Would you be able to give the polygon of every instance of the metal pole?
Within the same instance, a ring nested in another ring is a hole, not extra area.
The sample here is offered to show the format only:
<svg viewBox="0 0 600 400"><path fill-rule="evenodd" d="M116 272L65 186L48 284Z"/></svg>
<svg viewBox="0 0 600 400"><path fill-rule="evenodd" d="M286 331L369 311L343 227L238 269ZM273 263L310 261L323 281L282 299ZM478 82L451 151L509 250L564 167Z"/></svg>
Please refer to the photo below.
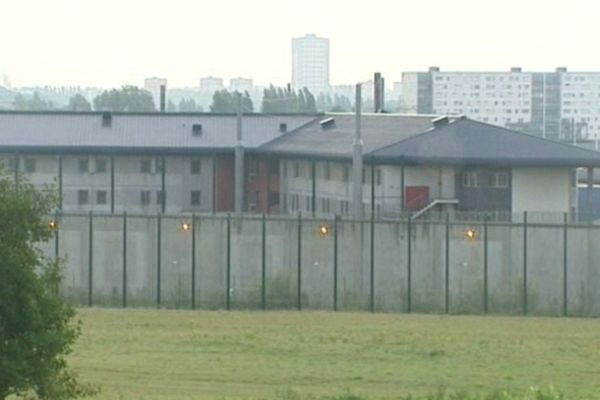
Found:
<svg viewBox="0 0 600 400"><path fill-rule="evenodd" d="M333 276L333 301L334 311L338 311L338 288L337 290L338 282L338 217L337 213L334 217L333 234L334 234L333 263L333 269L334 267Z"/></svg>
<svg viewBox="0 0 600 400"><path fill-rule="evenodd" d="M89 233L88 240L89 244L88 249L88 304L91 308L93 304L93 215L91 210L89 213Z"/></svg>
<svg viewBox="0 0 600 400"><path fill-rule="evenodd" d="M362 208L363 195L362 195L363 153L363 142L361 134L361 103L362 99L361 94L361 85L357 83L356 88L355 111L355 134L353 146L353 171L352 175L353 179L353 190L352 213L355 218L361 218L363 213Z"/></svg>
<svg viewBox="0 0 600 400"><path fill-rule="evenodd" d="M409 216L408 220L407 233L407 267L407 312L410 313L412 312L412 255L411 250L412 252L411 246L412 247L411 243L412 239L412 222Z"/></svg>
<svg viewBox="0 0 600 400"><path fill-rule="evenodd" d="M401 212L404 213L405 207L405 169L404 165L401 165Z"/></svg>
<svg viewBox="0 0 600 400"><path fill-rule="evenodd" d="M312 215L314 218L316 211L316 162L312 160L311 167L311 209Z"/></svg>
<svg viewBox="0 0 600 400"><path fill-rule="evenodd" d="M165 214L166 210L166 201L167 203L166 194L166 159L163 155L163 157L161 157L161 192L162 190L161 199L161 213Z"/></svg>
<svg viewBox="0 0 600 400"><path fill-rule="evenodd" d="M192 253L191 262L191 281L192 279L191 286L191 306L194 311L196 307L196 233L196 224L197 220L195 214L192 215L191 238L191 249Z"/></svg>
<svg viewBox="0 0 600 400"><path fill-rule="evenodd" d="M373 154L370 158L371 164L371 214L374 215L376 207L375 206L375 170L374 157Z"/></svg>
<svg viewBox="0 0 600 400"><path fill-rule="evenodd" d="M261 261L262 261L261 268L261 305L263 310L266 310L266 214L263 213L262 218L262 247L261 252L262 256Z"/></svg>
<svg viewBox="0 0 600 400"><path fill-rule="evenodd" d="M227 261L226 270L226 309L230 311L231 305L231 215L232 214L228 213L227 218L227 232L226 230L227 238L227 248L226 263Z"/></svg>
<svg viewBox="0 0 600 400"><path fill-rule="evenodd" d="M110 204L111 214L114 214L115 210L115 159L114 155L111 155L110 162L110 187L111 185L110 194L111 192Z"/></svg>
<svg viewBox="0 0 600 400"><path fill-rule="evenodd" d="M55 233L54 231L55 237L54 246L55 260L57 260L58 262L59 256L59 231L60 227L59 218L59 211L55 212Z"/></svg>
<svg viewBox="0 0 600 400"><path fill-rule="evenodd" d="M216 213L217 209L217 198L218 200L217 191L217 183L216 185L217 178L216 180L217 174L217 158L216 153L213 153L212 158L212 212L213 216Z"/></svg>
<svg viewBox="0 0 600 400"><path fill-rule="evenodd" d="M445 235L445 311L447 315L450 310L450 285L449 281L450 277L450 217L448 213L446 214Z"/></svg>
<svg viewBox="0 0 600 400"><path fill-rule="evenodd" d="M161 262L162 254L162 217L160 213L157 216L157 271L156 282L157 288L156 299L157 307L160 307L161 303L161 268L162 260Z"/></svg>
<svg viewBox="0 0 600 400"><path fill-rule="evenodd" d="M302 309L301 295L302 291L302 216L301 212L298 212L298 223L297 230L298 228L297 237L297 297L297 309L300 310Z"/></svg>
<svg viewBox="0 0 600 400"><path fill-rule="evenodd" d="M484 288L483 299L484 313L487 314L488 312L488 292L489 288L488 281L488 227L487 216L484 216L483 234L484 238L484 255L483 253L484 259Z"/></svg>
<svg viewBox="0 0 600 400"><path fill-rule="evenodd" d="M62 154L59 154L58 159L58 183L59 189L58 187L59 193L59 210L62 211L63 209L63 159Z"/></svg>
<svg viewBox="0 0 600 400"><path fill-rule="evenodd" d="M237 103L237 113L236 117L237 127L237 140L235 148L235 162L234 171L235 175L234 180L235 188L234 192L235 202L235 212L240 215L243 211L244 195L244 150L242 138L242 106L241 93L236 93Z"/></svg>
<svg viewBox="0 0 600 400"><path fill-rule="evenodd" d="M564 212L563 219L563 315L566 316L568 315L568 224L568 214Z"/></svg>
<svg viewBox="0 0 600 400"><path fill-rule="evenodd" d="M528 312L528 285L527 278L528 280L527 261L527 227L528 223L527 216L527 211L524 211L523 218L524 218L523 229L523 312L526 316Z"/></svg>
<svg viewBox="0 0 600 400"><path fill-rule="evenodd" d="M375 231L375 216L372 211L370 222L370 311L373 312L375 311L375 285L374 281L375 275L375 253L374 249Z"/></svg>
<svg viewBox="0 0 600 400"><path fill-rule="evenodd" d="M123 214L123 232L122 255L122 268L123 266L122 273L122 304L123 308L127 308L127 214L125 211Z"/></svg>

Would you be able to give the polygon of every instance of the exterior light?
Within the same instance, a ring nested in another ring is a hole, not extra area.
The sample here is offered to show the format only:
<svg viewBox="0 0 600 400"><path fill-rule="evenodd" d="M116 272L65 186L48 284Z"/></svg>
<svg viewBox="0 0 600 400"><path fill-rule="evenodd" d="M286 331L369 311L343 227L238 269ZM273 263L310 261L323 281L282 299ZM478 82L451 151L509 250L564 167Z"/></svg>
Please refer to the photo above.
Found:
<svg viewBox="0 0 600 400"><path fill-rule="evenodd" d="M464 235L465 239L471 241L473 241L477 239L477 233L474 229L470 228L469 228L465 231Z"/></svg>
<svg viewBox="0 0 600 400"><path fill-rule="evenodd" d="M328 236L330 233L331 229L329 225L327 224L321 224L318 229L318 234L323 237Z"/></svg>
<svg viewBox="0 0 600 400"><path fill-rule="evenodd" d="M192 224L189 222L185 221L181 223L181 230L185 232L190 231L192 228Z"/></svg>
<svg viewBox="0 0 600 400"><path fill-rule="evenodd" d="M54 231L56 231L58 228L58 222L55 220L51 220L48 222L48 226L49 230Z"/></svg>

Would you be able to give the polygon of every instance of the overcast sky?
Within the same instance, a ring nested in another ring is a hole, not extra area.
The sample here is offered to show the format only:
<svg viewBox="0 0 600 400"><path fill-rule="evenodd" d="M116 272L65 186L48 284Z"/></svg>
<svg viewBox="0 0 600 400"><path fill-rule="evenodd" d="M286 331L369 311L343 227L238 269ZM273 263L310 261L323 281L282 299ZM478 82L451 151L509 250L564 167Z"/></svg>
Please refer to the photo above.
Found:
<svg viewBox="0 0 600 400"><path fill-rule="evenodd" d="M5 72L15 86L46 84L53 85L119 86L126 83L142 85L145 77L154 75L168 78L170 87L197 86L200 76L216 75L226 79L239 76L254 78L256 84L283 84L291 80L291 38L311 33L330 38L331 84L352 83L369 79L374 71L381 71L389 82L400 80L402 71L423 70L433 64L445 70L506 70L513 66L520 66L527 70L552 70L557 66L566 66L571 70L600 70L600 0L412 0L344 0L171 0L165 1L104 0L100 1L70 0L1 0L0 5L0 73Z"/></svg>

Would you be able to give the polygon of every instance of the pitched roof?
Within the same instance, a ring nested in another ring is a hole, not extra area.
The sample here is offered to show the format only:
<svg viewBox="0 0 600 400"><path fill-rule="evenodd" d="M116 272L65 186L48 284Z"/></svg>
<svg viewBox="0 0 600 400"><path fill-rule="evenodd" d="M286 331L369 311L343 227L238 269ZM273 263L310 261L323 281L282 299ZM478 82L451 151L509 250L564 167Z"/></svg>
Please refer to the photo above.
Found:
<svg viewBox="0 0 600 400"><path fill-rule="evenodd" d="M300 128L283 135L260 147L260 151L265 151L292 156L305 156L327 158L347 158L352 157L355 132L355 114L329 114L315 120ZM361 129L364 145L364 151L368 152L396 142L422 132L431 126L432 116L420 115L378 114L362 114L361 119ZM334 119L321 127L321 123L330 118Z"/></svg>
<svg viewBox="0 0 600 400"><path fill-rule="evenodd" d="M232 149L236 143L236 116L230 115L187 113L112 113L112 123L110 127L102 127L102 112L75 113L71 112L0 112L0 150L9 151L15 149L30 150L81 150L98 151L110 149L115 151L126 150L133 151L140 150L192 151L212 149ZM285 122L288 130L297 128L317 118L313 115L276 115L249 114L243 116L243 143L246 148L255 148L281 135L280 124ZM202 124L202 135L192 136L192 128L194 124Z"/></svg>
<svg viewBox="0 0 600 400"><path fill-rule="evenodd" d="M373 156L377 163L431 163L448 164L522 166L549 166L594 167L600 166L600 153L570 145L464 118L460 118L455 121L439 125L425 132L371 152L368 156Z"/></svg>

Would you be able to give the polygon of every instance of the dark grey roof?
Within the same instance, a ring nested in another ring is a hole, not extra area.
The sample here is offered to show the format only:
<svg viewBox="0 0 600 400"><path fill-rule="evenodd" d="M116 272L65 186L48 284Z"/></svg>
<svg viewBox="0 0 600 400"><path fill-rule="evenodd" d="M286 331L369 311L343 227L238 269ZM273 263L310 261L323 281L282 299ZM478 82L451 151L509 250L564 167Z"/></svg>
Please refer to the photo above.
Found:
<svg viewBox="0 0 600 400"><path fill-rule="evenodd" d="M236 117L232 115L202 114L156 113L136 114L112 113L112 127L102 127L102 113L98 112L85 113L53 112L0 112L0 150L26 149L86 149L90 151L112 149L117 151L124 149L187 151L203 149L230 149L236 145ZM286 123L288 130L297 128L317 118L315 115L279 115L275 116L256 114L243 116L243 143L246 148L255 148L281 135L279 123ZM192 124L202 124L202 133L199 138L192 135Z"/></svg>
<svg viewBox="0 0 600 400"><path fill-rule="evenodd" d="M312 122L301 128L277 138L261 147L260 150L293 156L300 156L346 158L351 157L353 152L353 144L355 133L355 114L329 114ZM365 152L371 151L396 142L403 139L422 132L432 126L432 116L415 116L392 114L362 114L361 119L361 130L363 138ZM320 122L333 117L333 122L323 128Z"/></svg>
<svg viewBox="0 0 600 400"><path fill-rule="evenodd" d="M367 156L373 156L378 163L429 163L474 165L541 166L600 167L600 153L570 145L464 118L460 118L452 122L435 127L425 132L372 152Z"/></svg>

